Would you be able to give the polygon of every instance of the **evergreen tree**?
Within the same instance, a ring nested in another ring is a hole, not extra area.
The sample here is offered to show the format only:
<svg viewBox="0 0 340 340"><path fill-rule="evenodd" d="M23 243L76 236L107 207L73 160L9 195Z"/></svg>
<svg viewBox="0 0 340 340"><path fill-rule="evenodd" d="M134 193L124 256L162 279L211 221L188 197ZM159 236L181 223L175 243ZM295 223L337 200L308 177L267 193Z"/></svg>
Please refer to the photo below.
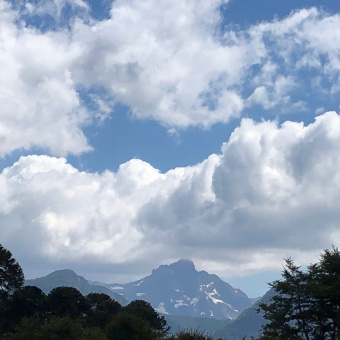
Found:
<svg viewBox="0 0 340 340"><path fill-rule="evenodd" d="M63 317L67 316L71 318L77 318L83 315L89 311L90 307L89 303L83 295L76 289L72 287L55 287L49 294L47 298L48 307L49 311L53 317Z"/></svg>
<svg viewBox="0 0 340 340"><path fill-rule="evenodd" d="M137 316L146 322L147 322L150 328L156 331L160 334L165 334L170 330L164 317L165 316L160 316L152 307L149 303L143 300L135 300L125 307L124 306L124 311L130 314Z"/></svg>
<svg viewBox="0 0 340 340"><path fill-rule="evenodd" d="M9 312L12 307L12 299L14 292L21 288L24 282L24 275L22 270L20 266L17 262L12 256L12 253L0 244L0 336L9 330L13 326L14 322L9 316Z"/></svg>
<svg viewBox="0 0 340 340"><path fill-rule="evenodd" d="M265 340L269 339L284 340L340 340L340 253L338 249L333 247L333 250L326 250L321 254L319 262L308 266L307 270L303 271L290 259L286 259L286 264L282 273L282 280L276 280L270 285L275 289L276 293L269 304L263 303L259 306L264 312L264 316L269 322L263 326L263 335L260 339Z"/></svg>
<svg viewBox="0 0 340 340"><path fill-rule="evenodd" d="M109 340L157 340L160 338L158 334L154 330L150 328L147 322L141 318L136 315L125 312L121 312L113 317L111 321L108 325L106 334Z"/></svg>
<svg viewBox="0 0 340 340"><path fill-rule="evenodd" d="M12 256L12 253L6 249L0 244L0 293L10 293L19 288L23 286L24 280L24 275L22 270L20 266L17 262Z"/></svg>
<svg viewBox="0 0 340 340"><path fill-rule="evenodd" d="M120 304L112 299L108 295L101 293L91 293L86 296L86 298L90 306L90 310L87 312L86 321L86 325L93 327L99 327L103 329L107 326L113 316L120 312L122 308Z"/></svg>

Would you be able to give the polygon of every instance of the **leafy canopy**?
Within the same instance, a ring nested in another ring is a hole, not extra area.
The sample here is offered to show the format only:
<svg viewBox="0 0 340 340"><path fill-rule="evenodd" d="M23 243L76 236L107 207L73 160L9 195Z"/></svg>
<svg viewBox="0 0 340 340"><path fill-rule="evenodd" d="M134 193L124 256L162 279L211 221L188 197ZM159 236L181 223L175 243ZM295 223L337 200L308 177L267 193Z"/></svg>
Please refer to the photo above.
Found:
<svg viewBox="0 0 340 340"><path fill-rule="evenodd" d="M13 257L11 252L5 248L0 244L0 292L11 292L23 286L24 280L24 275L21 267Z"/></svg>
<svg viewBox="0 0 340 340"><path fill-rule="evenodd" d="M264 340L268 339L285 340L340 340L340 253L338 249L333 247L331 250L326 250L321 254L319 262L314 264L309 265L306 271L295 265L292 259L288 258L284 267L282 274L282 279L274 281L271 285L276 293L269 304L264 303L260 304L260 308L264 311L264 317L268 320L267 324L263 326L263 334L260 339Z"/></svg>

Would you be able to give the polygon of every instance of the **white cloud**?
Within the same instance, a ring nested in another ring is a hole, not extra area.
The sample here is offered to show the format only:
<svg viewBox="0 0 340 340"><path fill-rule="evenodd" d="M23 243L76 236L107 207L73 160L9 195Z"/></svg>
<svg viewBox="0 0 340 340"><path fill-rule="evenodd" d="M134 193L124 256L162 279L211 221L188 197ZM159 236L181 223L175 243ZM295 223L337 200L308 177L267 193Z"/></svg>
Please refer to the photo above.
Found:
<svg viewBox="0 0 340 340"><path fill-rule="evenodd" d="M73 40L83 52L74 75L79 82L89 85L97 83L106 87L115 99L131 107L134 116L140 118L149 118L161 121L164 125L182 127L199 124L208 126L220 121L226 122L231 118L239 115L243 107L242 99L233 87L239 83L244 66L259 60L255 52L249 58L251 47L246 44L240 44L233 46L223 46L215 33L216 27L220 21L219 7L223 1L217 0L208 2L191 0L176 2L165 0L159 1L151 0L143 3L132 1L116 1L112 4L111 17L90 27L86 25L78 23L74 30Z"/></svg>
<svg viewBox="0 0 340 340"><path fill-rule="evenodd" d="M89 120L89 114L81 104L69 71L71 61L73 56L69 49L67 32L49 32L44 34L32 28L20 28L13 23L16 17L14 13L5 2L1 1L0 23L1 21L1 48L0 61L2 66L0 72L0 156L5 155L16 149L24 149L28 150L34 147L45 149L57 155L76 154L90 150L81 127Z"/></svg>
<svg viewBox="0 0 340 340"><path fill-rule="evenodd" d="M329 89L333 93L337 92L338 66L338 43L333 44L329 39L320 44L315 43L322 32L327 32L332 28L332 36L337 34L334 28L340 26L339 15L329 15L315 8L300 10L281 20L255 25L248 30L236 32L229 28L219 36L220 13L219 8L221 1L215 1L205 4L188 0L176 3L166 0L160 1L150 0L141 5L136 1L129 1L117 1L112 4L111 17L90 27L82 24L77 25L74 31L74 42L79 44L82 54L75 76L79 81L88 85L98 83L106 87L115 99L131 107L134 116L143 119L154 119L169 127L184 128L191 125L200 125L208 127L218 122L227 122L232 118L240 116L244 108L259 104L267 110L275 109L277 113L286 112L290 110L306 110L307 106L304 99L292 99L299 90L303 92L310 88L311 82L307 76L302 77L299 72L303 69L307 74L311 70L329 81L336 80ZM94 62L97 66L89 73L83 74ZM243 93L244 89L252 94L247 98ZM333 40L337 42L337 36Z"/></svg>
<svg viewBox="0 0 340 340"><path fill-rule="evenodd" d="M276 65L282 69L281 72L288 72L293 75L298 70L303 69L308 72L312 71L316 72L335 84L331 87L332 93L339 92L338 82L339 84L340 62L339 54L340 50L340 37L339 30L334 28L340 27L340 18L339 14L331 15L315 8L303 9L293 13L285 19L268 23L263 23L252 27L250 30L252 36L260 36L264 39L272 43L267 45L267 52L272 51L276 57L282 58L284 63L278 61ZM306 83L310 80L307 76Z"/></svg>
<svg viewBox="0 0 340 340"><path fill-rule="evenodd" d="M130 264L130 270L135 274L139 264L154 266L178 258L192 258L201 266L209 262L215 268L226 268L235 275L243 275L259 270L279 268L283 257L291 255L308 262L320 250L338 242L339 226L340 178L338 170L340 163L340 117L334 112L329 112L316 118L315 122L307 126L300 123L287 122L280 126L273 122L256 123L250 119L245 119L223 146L221 155L212 155L201 163L191 167L174 169L164 174L143 161L133 160L121 165L116 174L108 171L101 174L80 172L67 163L65 159L45 156L33 156L23 157L12 166L4 169L0 177L0 221L2 242L18 255L18 260L30 258L46 263L67 264L89 268L95 263L107 264L106 272L110 272L111 265Z"/></svg>
<svg viewBox="0 0 340 340"><path fill-rule="evenodd" d="M95 21L86 17L83 22L77 14L77 9L83 9L88 15L89 9L85 1L51 0L38 5L28 2L17 2L28 6L25 13L10 8L8 2L0 0L1 31L0 112L0 157L18 149L42 148L54 155L80 154L91 149L83 133L83 126L107 118L117 102L127 105L135 118L157 120L172 131L194 125L206 128L218 122L227 122L242 115L244 108L249 110L255 103L278 114L290 110L304 110L307 106L304 98L292 98L292 94L312 91L317 97L319 89L314 88L315 78L328 83L321 95L336 94L339 88L339 42L340 22L339 15L330 15L314 8L293 13L287 18L252 26L246 31L234 31L227 26L226 31L220 33L221 15L219 7L228 1L216 0L207 2L190 0L173 2L169 0L125 1L113 1L109 19ZM41 30L25 25L23 20L40 13L36 7L43 6L41 13L53 12L58 17L66 5L75 9L75 13L68 23L55 31L47 29ZM78 92L80 88L90 91L89 96L98 112L85 107ZM312 69L312 79L299 77L301 69L308 73ZM90 92L95 88L101 88L106 94Z"/></svg>
<svg viewBox="0 0 340 340"><path fill-rule="evenodd" d="M21 12L23 15L38 16L48 15L54 19L54 20L59 21L62 19L62 12L68 5L74 13L73 14L86 16L90 10L90 8L86 1L80 0L47 0L35 2L35 3L29 0L14 0L14 3L19 9L24 8Z"/></svg>

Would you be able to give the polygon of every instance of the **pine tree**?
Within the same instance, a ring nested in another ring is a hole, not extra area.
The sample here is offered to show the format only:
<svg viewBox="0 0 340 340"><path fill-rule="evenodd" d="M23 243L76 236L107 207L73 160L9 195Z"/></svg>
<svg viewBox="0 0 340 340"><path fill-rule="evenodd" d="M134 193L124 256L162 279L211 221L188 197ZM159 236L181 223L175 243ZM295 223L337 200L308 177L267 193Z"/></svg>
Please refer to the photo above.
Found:
<svg viewBox="0 0 340 340"><path fill-rule="evenodd" d="M22 269L15 259L12 257L12 253L0 244L0 293L10 293L19 288L23 286L24 280L24 275Z"/></svg>
<svg viewBox="0 0 340 340"><path fill-rule="evenodd" d="M263 336L259 339L268 340L266 339L289 340L340 340L340 253L338 249L333 247L333 250L326 250L321 254L319 263L309 265L306 271L302 271L299 267L295 265L292 259L287 259L282 274L282 279L274 281L271 286L275 289L276 293L269 304L264 303L260 304L260 309L264 310L264 316L269 322L263 326Z"/></svg>

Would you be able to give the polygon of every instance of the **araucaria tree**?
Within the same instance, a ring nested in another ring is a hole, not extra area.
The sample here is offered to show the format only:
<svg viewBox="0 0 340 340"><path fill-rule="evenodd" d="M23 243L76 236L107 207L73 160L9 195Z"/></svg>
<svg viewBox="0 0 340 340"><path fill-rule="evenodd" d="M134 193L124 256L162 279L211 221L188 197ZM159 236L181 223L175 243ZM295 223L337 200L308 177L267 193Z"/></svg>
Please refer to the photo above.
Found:
<svg viewBox="0 0 340 340"><path fill-rule="evenodd" d="M260 339L293 340L340 340L340 253L338 249L333 247L332 250L326 250L321 254L319 263L312 264L304 271L294 264L292 259L287 259L282 275L282 279L274 281L271 285L276 293L269 304L262 303L260 307L264 312L264 317L268 320L267 324L263 326L263 334Z"/></svg>
<svg viewBox="0 0 340 340"><path fill-rule="evenodd" d="M0 244L0 293L11 292L19 288L23 285L24 281L24 275L20 265L18 263L12 256L12 253Z"/></svg>

